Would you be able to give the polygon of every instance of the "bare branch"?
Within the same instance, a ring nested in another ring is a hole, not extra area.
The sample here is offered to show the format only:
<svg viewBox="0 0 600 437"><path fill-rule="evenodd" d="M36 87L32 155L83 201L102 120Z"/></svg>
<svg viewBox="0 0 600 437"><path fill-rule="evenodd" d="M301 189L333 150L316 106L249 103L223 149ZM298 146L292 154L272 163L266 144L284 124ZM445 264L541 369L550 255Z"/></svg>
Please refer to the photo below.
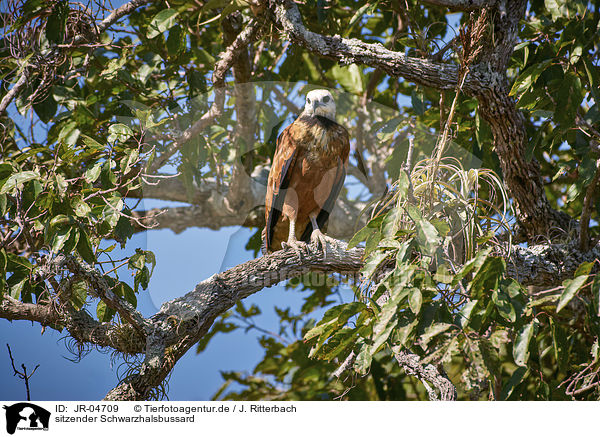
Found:
<svg viewBox="0 0 600 437"><path fill-rule="evenodd" d="M129 14L137 8L152 1L150 0L132 0L127 3L112 11L111 14L100 23L97 28L98 29L98 33L102 33L118 20L124 16ZM84 37L80 35L75 39L75 43L80 42Z"/></svg>
<svg viewBox="0 0 600 437"><path fill-rule="evenodd" d="M226 196L213 179L203 181L188 198L188 192L179 178L163 179L159 184L145 186L142 193L144 198L148 198L191 203L193 206L173 207L143 211L137 211L132 214L145 226L132 223L136 231L145 231L148 226L157 229L170 229L177 233L181 232L190 227L205 227L211 229L219 229L226 226L264 227L264 204L268 167L257 167L251 176L243 172L237 174L238 184L246 187L246 197L242 205L232 209L228 207ZM366 204L362 202L352 202L340 195L330 217L327 230L329 235L339 239L349 239L364 223L360 215Z"/></svg>
<svg viewBox="0 0 600 437"><path fill-rule="evenodd" d="M0 102L0 113L5 111L9 104L27 83L28 76L24 70L23 73L18 80L2 99Z"/></svg>
<svg viewBox="0 0 600 437"><path fill-rule="evenodd" d="M37 364L32 372L28 375L26 366L23 364L21 364L22 372L17 370L15 366L14 360L12 354L9 344L7 342L6 347L7 345L9 355L14 373L14 376L18 376L19 378L24 380L26 388L26 397L29 402L31 399L30 393L29 380L34 374L39 367L39 364Z"/></svg>
<svg viewBox="0 0 600 437"><path fill-rule="evenodd" d="M121 352L132 354L140 353L144 351L145 340L131 325L119 325L111 323L101 323L95 320L84 310L78 311L61 308L52 304L34 304L21 302L5 295L0 303L0 317L10 321L15 320L25 320L37 322L44 326L51 326L56 329L60 329L63 325L69 332L72 337L81 343L90 343L102 347L110 347Z"/></svg>

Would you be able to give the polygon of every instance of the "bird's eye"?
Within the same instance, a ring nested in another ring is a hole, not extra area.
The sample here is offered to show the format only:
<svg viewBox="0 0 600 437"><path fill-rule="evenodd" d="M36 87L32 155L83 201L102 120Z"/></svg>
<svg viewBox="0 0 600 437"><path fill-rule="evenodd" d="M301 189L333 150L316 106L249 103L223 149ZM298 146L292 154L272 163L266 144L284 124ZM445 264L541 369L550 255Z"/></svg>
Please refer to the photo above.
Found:
<svg viewBox="0 0 600 437"><path fill-rule="evenodd" d="M307 103L310 104L311 104L311 102L310 98L307 98Z"/></svg>
<svg viewBox="0 0 600 437"><path fill-rule="evenodd" d="M324 102L326 103L330 101L330 97L329 96L325 96L323 99Z"/></svg>

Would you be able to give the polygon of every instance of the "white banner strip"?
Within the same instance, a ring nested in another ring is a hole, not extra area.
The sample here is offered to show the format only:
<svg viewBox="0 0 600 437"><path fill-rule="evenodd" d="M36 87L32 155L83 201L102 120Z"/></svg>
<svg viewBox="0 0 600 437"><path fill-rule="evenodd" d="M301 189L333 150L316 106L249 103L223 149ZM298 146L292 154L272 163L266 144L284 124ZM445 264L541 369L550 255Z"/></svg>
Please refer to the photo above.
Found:
<svg viewBox="0 0 600 437"><path fill-rule="evenodd" d="M21 437L36 435L34 431L45 430L44 436L83 436L87 433L118 436L140 434L144 436L199 435L206 434L228 436L232 435L255 436L320 436L330 435L379 437L394 435L434 436L439 435L481 436L534 435L553 436L582 435L586 432L598 430L598 403L554 402L475 402L469 403L395 402L20 402L1 401L3 408L0 435L13 435Z"/></svg>

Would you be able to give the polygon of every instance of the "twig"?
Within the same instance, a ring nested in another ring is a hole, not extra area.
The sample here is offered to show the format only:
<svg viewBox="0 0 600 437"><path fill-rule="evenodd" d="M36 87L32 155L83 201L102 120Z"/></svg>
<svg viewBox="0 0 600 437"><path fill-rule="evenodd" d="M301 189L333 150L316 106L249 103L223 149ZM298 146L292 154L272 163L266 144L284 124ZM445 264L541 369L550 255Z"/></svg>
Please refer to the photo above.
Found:
<svg viewBox="0 0 600 437"><path fill-rule="evenodd" d="M14 373L14 376L18 376L19 378L24 380L26 388L26 392L27 400L29 401L31 400L30 393L29 379L32 377L40 365L38 363L32 372L28 375L26 366L23 364L21 364L22 372L17 370L15 366L14 360L12 354L9 344L7 342L6 347L7 345L9 355Z"/></svg>

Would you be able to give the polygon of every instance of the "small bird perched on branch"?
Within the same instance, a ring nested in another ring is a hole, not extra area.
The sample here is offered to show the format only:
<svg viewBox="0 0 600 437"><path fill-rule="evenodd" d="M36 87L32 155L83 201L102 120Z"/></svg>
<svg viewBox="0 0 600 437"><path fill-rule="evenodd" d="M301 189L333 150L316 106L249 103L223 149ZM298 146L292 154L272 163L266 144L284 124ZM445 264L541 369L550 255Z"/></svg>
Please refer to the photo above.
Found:
<svg viewBox="0 0 600 437"><path fill-rule="evenodd" d="M304 110L296 120L282 132L277 141L277 145L268 180L266 199L266 226L263 232L263 252L269 253L290 246L300 255L302 247L309 243L326 250L327 241L334 240L325 236L322 232L345 180L349 149L349 136L347 130L335 121L336 107L332 94L326 90L312 90L307 95Z"/></svg>

